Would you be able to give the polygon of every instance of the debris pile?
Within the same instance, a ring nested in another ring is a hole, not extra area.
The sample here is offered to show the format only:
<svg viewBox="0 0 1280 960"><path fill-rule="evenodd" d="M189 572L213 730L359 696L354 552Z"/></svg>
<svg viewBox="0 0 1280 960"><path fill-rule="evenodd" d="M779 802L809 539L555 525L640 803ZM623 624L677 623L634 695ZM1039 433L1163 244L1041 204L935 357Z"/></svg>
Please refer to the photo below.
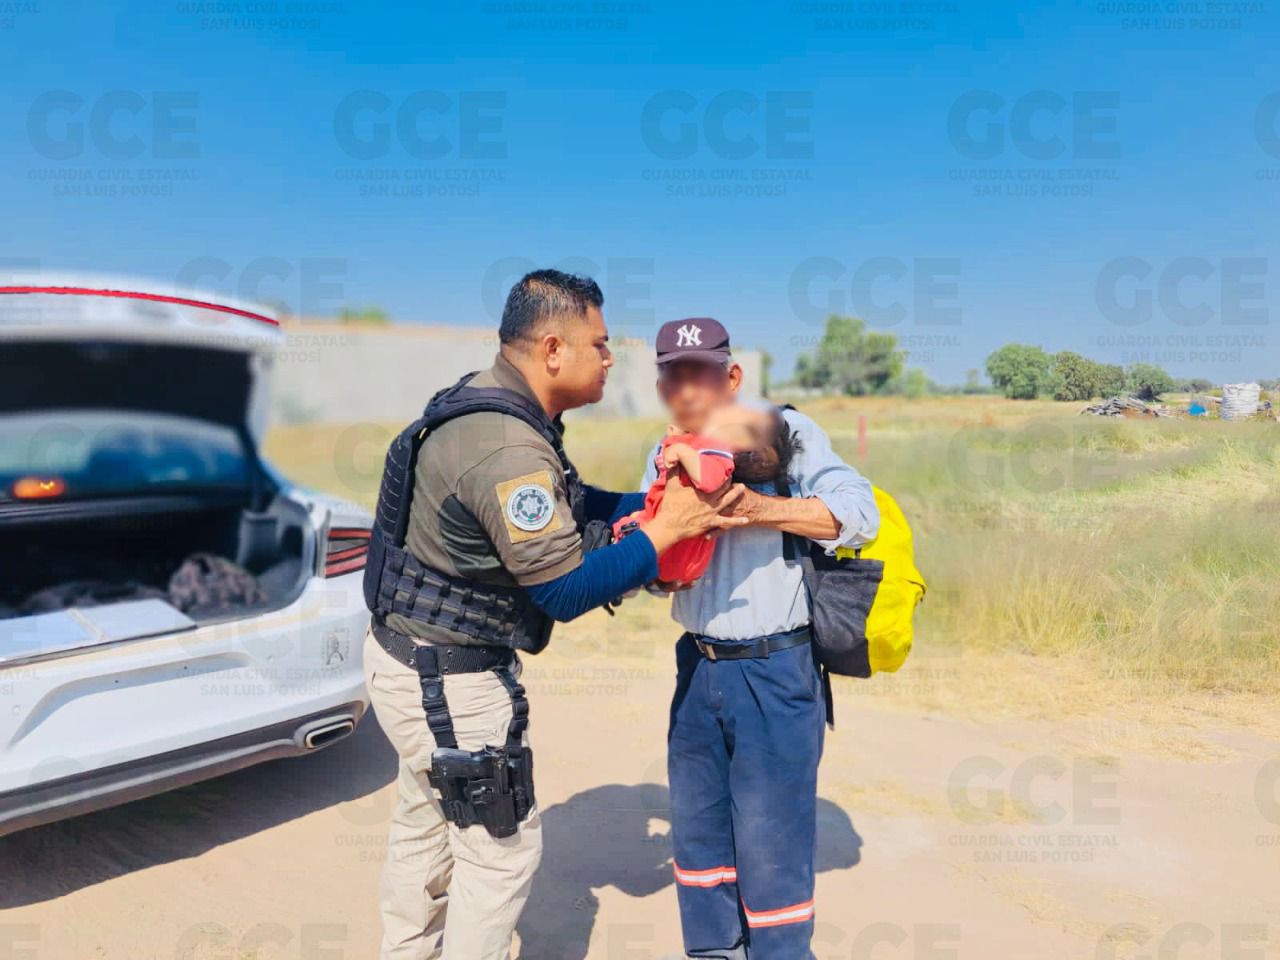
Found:
<svg viewBox="0 0 1280 960"><path fill-rule="evenodd" d="M1135 397L1129 396L1115 396L1100 403L1092 405L1084 409L1080 413L1098 416L1118 416L1134 418L1141 417L1168 417L1173 416L1173 412L1164 406L1150 405Z"/></svg>

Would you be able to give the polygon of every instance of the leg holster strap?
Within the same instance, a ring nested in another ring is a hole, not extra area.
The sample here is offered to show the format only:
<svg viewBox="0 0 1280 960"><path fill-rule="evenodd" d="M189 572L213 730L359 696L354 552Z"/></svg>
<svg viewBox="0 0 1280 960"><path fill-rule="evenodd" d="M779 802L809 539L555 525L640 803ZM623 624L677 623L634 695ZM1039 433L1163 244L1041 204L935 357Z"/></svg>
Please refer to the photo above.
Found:
<svg viewBox="0 0 1280 960"><path fill-rule="evenodd" d="M422 687L424 712L436 745L427 779L438 792L446 817L461 828L481 824L496 838L514 835L535 804L531 751L523 743L529 712L525 690L512 672L510 660L490 667L505 687L511 700L512 714L505 743L500 746L487 745L475 751L459 750L445 695L441 651L455 648L420 646L414 653L414 662ZM449 672L478 672L453 670Z"/></svg>

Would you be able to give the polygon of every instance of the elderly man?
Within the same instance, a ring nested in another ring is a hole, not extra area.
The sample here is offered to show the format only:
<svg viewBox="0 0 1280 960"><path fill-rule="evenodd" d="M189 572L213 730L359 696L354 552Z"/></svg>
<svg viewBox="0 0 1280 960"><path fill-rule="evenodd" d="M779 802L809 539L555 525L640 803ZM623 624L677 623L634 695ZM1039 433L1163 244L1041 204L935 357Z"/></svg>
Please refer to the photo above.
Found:
<svg viewBox="0 0 1280 960"><path fill-rule="evenodd" d="M748 490L732 508L752 524L721 536L707 571L696 584L675 586L673 616L686 631L677 642L677 683L670 713L668 765L676 878L685 950L690 958L801 960L812 957L816 781L824 734L825 702L809 636L810 614L800 566L785 560L783 532L809 538L829 550L874 539L880 520L870 483L835 455L824 432L809 418L789 409L783 417L801 446L788 471L789 496L778 497L774 483ZM714 319L694 318L664 324L657 339L658 389L679 429L697 433L714 407L734 402L742 383L742 369L731 359L728 331ZM643 487L656 479L652 456Z"/></svg>

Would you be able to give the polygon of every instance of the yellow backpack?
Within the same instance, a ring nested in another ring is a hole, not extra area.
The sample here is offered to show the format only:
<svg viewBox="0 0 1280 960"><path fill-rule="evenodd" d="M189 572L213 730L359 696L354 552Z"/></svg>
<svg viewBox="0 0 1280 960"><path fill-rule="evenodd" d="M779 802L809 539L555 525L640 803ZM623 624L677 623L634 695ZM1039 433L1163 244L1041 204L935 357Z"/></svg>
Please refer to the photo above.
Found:
<svg viewBox="0 0 1280 960"><path fill-rule="evenodd" d="M865 677L878 672L896 672L912 649L914 611L926 593L926 582L914 563L912 530L896 502L886 491L872 487L880 516L879 533L873 541L856 548L841 547L836 550L836 559L856 562L875 561L882 564L882 574L865 619L866 670L852 675Z"/></svg>
<svg viewBox="0 0 1280 960"><path fill-rule="evenodd" d="M915 554L911 544L911 528L895 500L876 486L871 487L882 519L875 539L858 547L838 547L832 555L812 541L790 534L782 534L782 549L788 563L799 562L804 571L805 590L809 595L809 616L812 629L814 658L822 668L823 685L827 700L827 722L833 719L830 672L847 677L864 677L896 671L911 651L911 623L916 607L924 598L924 578L915 567ZM782 497L791 497L790 485L785 475L778 477L777 492ZM779 410L796 410L787 402Z"/></svg>
<svg viewBox="0 0 1280 960"><path fill-rule="evenodd" d="M895 672L911 651L913 636L913 614L926 592L926 582L914 563L911 529L896 502L885 491L872 487L881 518L877 538L856 548L840 547L833 556L811 541L785 533L784 554L789 562L797 561L802 565L809 602L815 659L824 669L830 719L830 693L825 673L866 678L877 672ZM785 480L778 485L779 495L791 496Z"/></svg>

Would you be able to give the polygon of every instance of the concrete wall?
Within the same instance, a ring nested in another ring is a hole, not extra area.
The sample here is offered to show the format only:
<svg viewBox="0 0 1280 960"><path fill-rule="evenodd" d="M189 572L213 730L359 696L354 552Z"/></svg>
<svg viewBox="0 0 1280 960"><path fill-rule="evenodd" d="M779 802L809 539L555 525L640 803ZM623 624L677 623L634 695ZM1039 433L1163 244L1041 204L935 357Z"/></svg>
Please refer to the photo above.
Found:
<svg viewBox="0 0 1280 960"><path fill-rule="evenodd" d="M470 371L490 367L498 347L497 333L460 327L432 327L403 324L372 328L302 322L284 326L285 341L276 358L272 379L272 418L275 423L405 421L418 417L431 395ZM655 375L652 346L635 340L615 345L615 360L602 403L581 410L582 415L659 417L663 414L654 389ZM758 397L761 383L760 355L754 351L737 355L746 375L746 393Z"/></svg>

